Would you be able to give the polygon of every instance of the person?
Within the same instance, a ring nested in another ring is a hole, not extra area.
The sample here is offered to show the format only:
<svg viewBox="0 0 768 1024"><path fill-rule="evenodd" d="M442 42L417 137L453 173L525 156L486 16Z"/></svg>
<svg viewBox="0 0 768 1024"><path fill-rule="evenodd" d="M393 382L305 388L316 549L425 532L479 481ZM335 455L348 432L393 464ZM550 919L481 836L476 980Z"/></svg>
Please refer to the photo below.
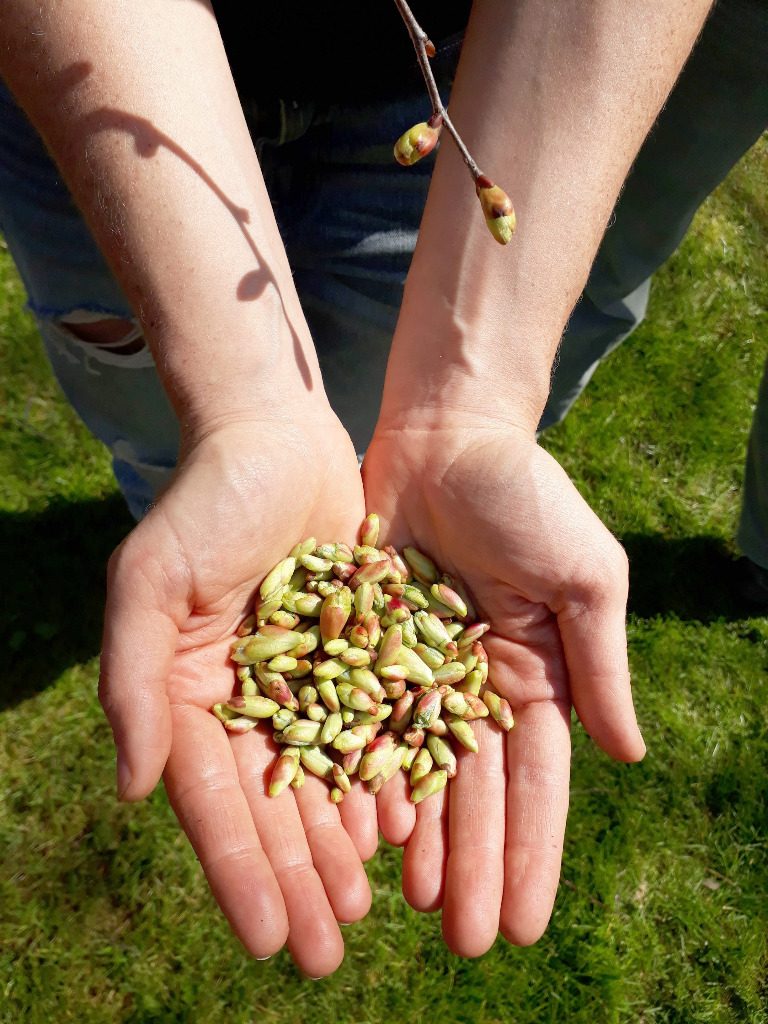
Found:
<svg viewBox="0 0 768 1024"><path fill-rule="evenodd" d="M539 426L540 433L564 419L602 360L628 337L646 316L652 275L679 245L700 205L768 126L768 9L756 0L730 0L715 5L696 45L653 128L635 159L591 268L587 284L565 328L553 374L552 385ZM743 554L732 577L737 595L756 606L768 607L768 361L755 406L747 455L737 541Z"/></svg>
<svg viewBox="0 0 768 1024"><path fill-rule="evenodd" d="M371 902L362 862L377 848L377 826L388 841L404 844L403 891L412 907L441 909L445 941L458 955L479 956L501 932L511 943L533 943L547 926L557 887L568 800L570 706L596 743L612 757L636 762L645 752L632 704L625 637L626 555L536 439L558 341L586 279L617 194L706 17L708 0L604 0L560 6L540 0L475 0L460 50L450 30L434 61L468 148L516 201L520 227L510 250L489 238L465 167L454 146L443 144L434 166L405 171L390 162L393 139L425 114L425 100L387 49L378 6L361 18L355 4L335 4L331 49L319 39L325 19L295 61L311 94L271 105L237 92L214 12L203 0L105 5L95 0L11 0L0 25L0 72L55 161L54 171L7 96L1 109L0 216L55 371L81 418L112 448L117 479L140 522L110 559L100 694L116 740L120 798L141 800L163 776L168 796L232 928L253 955L267 957L286 943L299 968L312 978L330 974L344 957L339 923L360 919ZM488 646L496 686L513 704L517 724L507 739L479 724L481 753L464 762L448 793L412 807L399 777L373 798L357 785L338 809L318 779L271 802L262 780L272 754L259 731L229 740L207 709L232 691L228 642L264 573L303 535L352 539L366 507L377 510L391 543L415 542L465 582L494 626ZM241 32L259 51L266 77L291 64L297 31L316 6L298 2L283 10L283 31ZM59 172L89 228L84 228L56 183ZM330 75L341 91L316 101ZM239 22L218 2L220 24ZM362 483L355 454L366 446Z"/></svg>

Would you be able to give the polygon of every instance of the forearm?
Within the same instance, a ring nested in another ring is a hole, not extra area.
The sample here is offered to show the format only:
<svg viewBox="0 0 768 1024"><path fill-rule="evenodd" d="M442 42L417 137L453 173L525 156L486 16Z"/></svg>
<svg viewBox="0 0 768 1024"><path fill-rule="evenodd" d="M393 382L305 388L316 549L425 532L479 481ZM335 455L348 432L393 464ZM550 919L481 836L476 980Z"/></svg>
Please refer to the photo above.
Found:
<svg viewBox="0 0 768 1024"><path fill-rule="evenodd" d="M577 0L557 5L544 0L522 0L512 6L502 0L476 0L451 98L450 114L480 167L511 195L517 211L518 229L509 246L500 247L488 235L470 177L455 147L444 135L407 284L385 389L384 418L434 423L470 409L533 428L545 403L554 353L566 321L585 282L598 245L626 173L692 46L711 0Z"/></svg>
<svg viewBox="0 0 768 1024"><path fill-rule="evenodd" d="M279 401L281 393L305 389L322 393L319 371L251 141L249 137L213 15L205 2L150 0L103 4L102 0L14 0L6 6L0 26L0 70L44 138L100 246L142 322L162 377L184 425L199 430L222 417L247 414L259 390Z"/></svg>

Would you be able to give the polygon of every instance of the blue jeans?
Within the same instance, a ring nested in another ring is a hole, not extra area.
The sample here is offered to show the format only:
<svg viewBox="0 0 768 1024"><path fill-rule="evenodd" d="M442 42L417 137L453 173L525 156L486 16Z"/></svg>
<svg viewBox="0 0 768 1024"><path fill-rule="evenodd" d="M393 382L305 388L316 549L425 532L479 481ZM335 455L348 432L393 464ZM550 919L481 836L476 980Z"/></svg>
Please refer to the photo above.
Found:
<svg viewBox="0 0 768 1024"><path fill-rule="evenodd" d="M294 277L295 284L316 346L329 398L360 452L366 448L376 422L389 348L429 183L431 159L406 170L395 163L391 149L399 134L431 113L425 89L410 96L379 104L324 106L284 101L265 107L245 96L241 98ZM129 303L113 277L36 132L0 82L0 226L24 284L54 372L66 396L92 433L110 449L116 478L134 517L140 519L175 467L179 441L178 421L162 388L149 348L136 342L141 332ZM77 324L109 317L129 320L133 329L108 347L84 341L77 335ZM460 36L441 43L433 67L446 100L461 45Z"/></svg>

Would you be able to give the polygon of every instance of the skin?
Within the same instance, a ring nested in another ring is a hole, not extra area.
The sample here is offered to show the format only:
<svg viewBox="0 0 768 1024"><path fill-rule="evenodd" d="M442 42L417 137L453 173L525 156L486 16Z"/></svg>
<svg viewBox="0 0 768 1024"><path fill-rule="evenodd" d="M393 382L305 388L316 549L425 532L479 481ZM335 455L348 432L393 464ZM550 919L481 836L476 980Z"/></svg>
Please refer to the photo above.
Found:
<svg viewBox="0 0 768 1024"><path fill-rule="evenodd" d="M459 753L459 769L445 800L426 800L415 809L394 786L379 796L379 821L385 838L406 844L403 887L406 898L417 910L443 908L443 932L454 953L477 956L492 946L499 928L509 940L522 945L535 941L547 925L557 886L568 801L570 708L572 700L587 730L608 753L623 760L637 760L645 753L632 708L623 624L626 595L626 560L622 550L573 488L558 465L533 442L498 424L474 430L430 432L430 444L415 430L406 437L381 433L369 453L374 475L369 487L393 535L420 544L441 566L464 581L495 630L485 638L494 688L512 704L516 726L506 738L485 720L474 724L480 747L479 755ZM418 489L404 514L398 494ZM464 480L484 481L482 486L466 488Z"/></svg>
<svg viewBox="0 0 768 1024"><path fill-rule="evenodd" d="M385 839L405 846L403 887L407 901L420 910L442 909L443 935L458 955L480 956L501 932L513 944L535 943L549 922L558 882L568 802L571 706L594 741L610 756L631 763L646 752L633 710L626 650L627 561L623 550L584 502L557 463L536 444L536 429L548 392L550 368L563 327L584 283L619 188L703 21L707 3L518 3L512 16L506 3L491 1L474 6L449 109L469 148L516 201L520 227L508 249L490 242L463 164L454 146L441 146L390 356L381 416L364 464L366 504L380 512L393 543L420 543L441 568L462 578L494 631L486 640L493 685L512 707L517 725L505 739L485 721L475 724L481 753L460 757L459 771L444 797L412 807L400 779L379 794L379 823ZM478 96L490 116L476 117Z"/></svg>
<svg viewBox="0 0 768 1024"><path fill-rule="evenodd" d="M514 707L517 725L508 738L479 722L480 755L464 757L450 790L413 808L401 772L378 796L378 824L388 841L405 844L403 893L418 910L442 908L445 939L454 952L473 957L490 947L499 929L514 943L534 942L546 925L556 890L568 797L570 703L596 742L612 756L631 762L645 751L631 704L624 627L627 565L623 552L534 438L557 341L582 285L625 173L695 38L709 4L692 0L600 0L559 5L477 0L450 105L467 143L516 201L521 226L510 253L489 239L464 167L449 144L441 147L393 346L381 417L364 465L365 496L349 439L328 406L314 352L213 17L206 3L136 0L129 6L92 0L12 0L0 23L0 70L45 140L137 313L182 427L180 468L153 510L117 550L110 563L100 696L116 737L120 798L141 800L163 776L168 795L234 931L252 954L265 957L287 944L299 968L314 978L333 972L344 955L338 922L358 920L371 904L362 863L377 847L375 801L357 785L338 809L316 779L269 801L263 777L275 750L262 732L229 738L206 709L233 692L227 645L262 577L303 536L352 541L366 505L382 514L384 535L396 545L412 541L465 581L495 629L487 644L495 685Z"/></svg>

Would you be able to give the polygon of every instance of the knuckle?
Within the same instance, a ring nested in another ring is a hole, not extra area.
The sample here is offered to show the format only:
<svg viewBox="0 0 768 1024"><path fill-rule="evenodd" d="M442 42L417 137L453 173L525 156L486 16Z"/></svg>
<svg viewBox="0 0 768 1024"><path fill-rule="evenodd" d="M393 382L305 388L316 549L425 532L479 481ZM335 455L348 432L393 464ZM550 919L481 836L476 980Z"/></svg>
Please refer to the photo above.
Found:
<svg viewBox="0 0 768 1024"><path fill-rule="evenodd" d="M629 582L629 562L625 551L621 544L606 530L601 543L593 547L588 558L584 558L581 563L579 575L572 585L568 600L573 615L599 605L615 604L626 600Z"/></svg>

